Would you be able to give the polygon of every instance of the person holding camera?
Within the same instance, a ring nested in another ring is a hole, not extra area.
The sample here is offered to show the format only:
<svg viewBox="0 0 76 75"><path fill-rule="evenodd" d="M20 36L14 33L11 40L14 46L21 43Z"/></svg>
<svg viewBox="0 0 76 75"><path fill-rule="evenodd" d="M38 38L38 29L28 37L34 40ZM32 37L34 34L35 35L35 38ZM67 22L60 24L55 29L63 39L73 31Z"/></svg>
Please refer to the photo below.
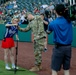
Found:
<svg viewBox="0 0 76 75"><path fill-rule="evenodd" d="M47 34L48 33L54 32L54 40L53 40L55 44L54 48L53 49L52 57L51 64L52 71L52 75L58 75L58 71L62 70L61 69L62 66L64 70L64 75L70 75L69 68L70 70L71 53L72 55L71 51L72 53L71 43L72 45L73 35L72 24L69 18L68 17L67 13L68 14L67 12L66 14L66 9L64 5L62 4L58 4L55 8L55 13L57 17L54 21L50 22L50 24L48 26Z"/></svg>

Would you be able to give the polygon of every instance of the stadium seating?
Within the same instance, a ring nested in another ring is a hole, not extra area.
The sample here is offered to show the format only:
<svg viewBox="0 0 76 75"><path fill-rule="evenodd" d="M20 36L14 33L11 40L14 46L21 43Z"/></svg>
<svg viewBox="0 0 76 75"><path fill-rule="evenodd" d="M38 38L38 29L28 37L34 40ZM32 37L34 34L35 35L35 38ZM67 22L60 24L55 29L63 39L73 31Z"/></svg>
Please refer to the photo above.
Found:
<svg viewBox="0 0 76 75"><path fill-rule="evenodd" d="M0 0L0 5L6 2L7 1L11 1L9 0Z"/></svg>
<svg viewBox="0 0 76 75"><path fill-rule="evenodd" d="M17 2L17 4L19 8L21 11L22 11L25 7L28 11L33 12L34 7L39 7L40 5L44 4L48 4L53 0L16 0ZM7 1L12 1L10 0L0 0L0 4L3 3L5 3ZM34 6L33 5L34 2Z"/></svg>
<svg viewBox="0 0 76 75"><path fill-rule="evenodd" d="M44 4L48 4L52 1L50 0L17 0L17 3L18 7L22 10L24 8L26 8L28 11L33 12L32 9L33 11L34 7L38 7L40 5ZM33 7L33 3L35 3L34 5Z"/></svg>

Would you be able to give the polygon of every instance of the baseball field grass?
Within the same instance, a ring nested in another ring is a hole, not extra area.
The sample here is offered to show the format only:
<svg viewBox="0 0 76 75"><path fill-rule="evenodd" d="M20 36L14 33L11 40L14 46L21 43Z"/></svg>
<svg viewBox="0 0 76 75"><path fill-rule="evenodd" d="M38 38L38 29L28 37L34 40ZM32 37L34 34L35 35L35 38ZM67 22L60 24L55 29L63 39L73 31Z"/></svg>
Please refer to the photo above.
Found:
<svg viewBox="0 0 76 75"><path fill-rule="evenodd" d="M30 72L29 70L19 67L19 68L15 73L15 70L14 69L8 70L5 69L4 61L0 60L0 75L38 75L33 72ZM12 65L10 64L9 64L10 66Z"/></svg>

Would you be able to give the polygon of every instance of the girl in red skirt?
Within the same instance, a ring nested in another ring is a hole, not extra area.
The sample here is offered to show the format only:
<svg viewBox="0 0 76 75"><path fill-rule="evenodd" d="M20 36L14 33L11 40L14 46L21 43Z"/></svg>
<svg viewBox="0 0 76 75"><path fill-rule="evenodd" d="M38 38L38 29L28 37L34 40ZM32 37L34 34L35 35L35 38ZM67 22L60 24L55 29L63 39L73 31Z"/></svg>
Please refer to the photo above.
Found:
<svg viewBox="0 0 76 75"><path fill-rule="evenodd" d="M15 68L14 55L15 44L14 43L13 37L16 33L16 39L19 40L18 36L18 32L17 28L18 22L19 20L15 18L16 19L12 19L12 23L8 24L6 24L6 30L3 41L2 42L2 48L4 48L4 55L5 65L5 69L10 70L11 69L8 64L8 55L10 52L10 58L12 65L13 70Z"/></svg>

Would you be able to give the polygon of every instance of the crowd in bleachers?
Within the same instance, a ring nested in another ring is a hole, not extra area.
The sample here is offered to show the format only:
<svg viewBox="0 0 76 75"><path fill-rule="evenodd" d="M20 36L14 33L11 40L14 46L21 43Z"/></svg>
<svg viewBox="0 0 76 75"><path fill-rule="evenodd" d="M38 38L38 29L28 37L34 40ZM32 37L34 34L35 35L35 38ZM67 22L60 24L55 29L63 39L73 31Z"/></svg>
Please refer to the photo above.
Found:
<svg viewBox="0 0 76 75"><path fill-rule="evenodd" d="M16 0L12 0L14 1L9 1L4 4L3 3L0 7L0 24L6 23L11 21L12 18L16 17L20 17L21 20L23 20L23 14L27 13L26 12L24 7L23 11L20 11L18 8L18 4L17 6Z"/></svg>
<svg viewBox="0 0 76 75"><path fill-rule="evenodd" d="M26 12L28 12L28 11L32 13L33 14L38 14L45 13L46 17L50 18L49 19L49 21L51 16L53 20L55 17L55 15L53 15L53 11L55 4L59 3L63 3L64 0L8 0L8 1L0 5L0 24L6 23L11 21L12 18L19 17L20 19L20 25L21 23L24 24L28 24L28 22L26 18Z"/></svg>
<svg viewBox="0 0 76 75"><path fill-rule="evenodd" d="M50 0L44 0L46 1L42 0L36 0L38 1L34 0L33 1L31 0L23 0L25 1L21 0L17 1L19 0L14 0L12 1L7 1L4 5L3 3L0 7L0 15L1 13L0 18L0 23L6 23L10 21L12 21L10 20L14 17L20 17L20 21L21 23L25 23L26 21L25 15L27 11L32 12L34 14L38 14L44 12L44 7L47 5L49 5ZM42 6L44 3L44 6L40 8L41 4Z"/></svg>

